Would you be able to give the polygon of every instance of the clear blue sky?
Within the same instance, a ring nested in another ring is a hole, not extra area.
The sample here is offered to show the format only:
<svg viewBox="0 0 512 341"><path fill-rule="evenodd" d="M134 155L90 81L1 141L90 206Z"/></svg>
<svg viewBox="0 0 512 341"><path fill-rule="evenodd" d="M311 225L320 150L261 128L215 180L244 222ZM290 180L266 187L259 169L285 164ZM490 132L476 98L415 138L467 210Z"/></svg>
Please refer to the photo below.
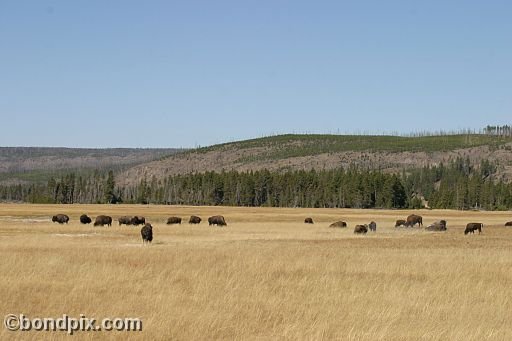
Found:
<svg viewBox="0 0 512 341"><path fill-rule="evenodd" d="M120 1L45 1L1 0L0 5L0 146L137 147L191 147L278 133L386 132L470 128L480 128L487 124L512 123L512 1L381 1Z"/></svg>

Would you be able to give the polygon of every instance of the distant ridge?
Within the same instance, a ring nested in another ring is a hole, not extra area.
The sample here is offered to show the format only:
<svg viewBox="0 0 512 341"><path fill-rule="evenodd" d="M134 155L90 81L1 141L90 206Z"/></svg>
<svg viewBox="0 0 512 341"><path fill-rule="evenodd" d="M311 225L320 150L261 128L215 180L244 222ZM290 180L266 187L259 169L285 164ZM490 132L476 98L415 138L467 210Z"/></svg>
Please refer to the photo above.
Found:
<svg viewBox="0 0 512 341"><path fill-rule="evenodd" d="M119 171L123 169L172 155L183 150L168 148L157 149L153 148L110 148L104 149L84 148L42 147L0 147L0 182L5 183L28 182L35 182L46 181L49 177L71 171L85 172L95 170L107 170L111 169Z"/></svg>
<svg viewBox="0 0 512 341"><path fill-rule="evenodd" d="M468 158L472 164L479 165L482 160L490 160L498 166L497 177L506 181L512 180L512 138L507 134L511 131L493 128L484 133L445 134L437 135L421 134L410 136L372 135L296 134L277 135L227 143L187 150L172 148L110 148L104 149L84 148L20 147L0 147L0 184L32 183L45 182L50 178L72 172L77 174L113 170L116 175L116 182L122 186L130 186L138 183L143 179L162 179L170 175L197 173L211 171L220 172L224 170L248 171L266 169L274 171L299 170L316 170L355 167L370 169L378 169L391 173L397 173L409 169L446 163L459 157Z"/></svg>

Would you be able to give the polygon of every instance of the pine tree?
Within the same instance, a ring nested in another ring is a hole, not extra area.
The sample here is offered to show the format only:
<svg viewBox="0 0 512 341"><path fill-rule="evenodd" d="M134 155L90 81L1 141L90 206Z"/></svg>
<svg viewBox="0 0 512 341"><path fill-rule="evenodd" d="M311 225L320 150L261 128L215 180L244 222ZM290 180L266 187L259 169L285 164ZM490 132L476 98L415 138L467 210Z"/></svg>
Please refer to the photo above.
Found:
<svg viewBox="0 0 512 341"><path fill-rule="evenodd" d="M112 170L111 169L108 173L107 179L105 183L104 190L104 201L107 203L116 203L116 197L114 193L115 186L115 182L114 175Z"/></svg>

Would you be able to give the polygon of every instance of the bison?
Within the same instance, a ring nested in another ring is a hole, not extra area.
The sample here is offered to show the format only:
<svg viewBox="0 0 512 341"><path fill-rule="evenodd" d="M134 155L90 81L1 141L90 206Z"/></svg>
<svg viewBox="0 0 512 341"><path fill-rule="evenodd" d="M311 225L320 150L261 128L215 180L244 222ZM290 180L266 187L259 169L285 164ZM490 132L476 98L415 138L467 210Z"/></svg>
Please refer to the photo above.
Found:
<svg viewBox="0 0 512 341"><path fill-rule="evenodd" d="M85 214L84 214L80 216L80 222L83 224L88 224L92 222L91 218L89 217Z"/></svg>
<svg viewBox="0 0 512 341"><path fill-rule="evenodd" d="M468 223L464 232L465 236L466 235L469 233L475 234L473 233L477 230L478 230L480 235L481 232L483 227L483 223Z"/></svg>
<svg viewBox="0 0 512 341"><path fill-rule="evenodd" d="M446 224L446 220L441 220L438 222L436 222L426 227L425 229L429 231L446 231L447 229Z"/></svg>
<svg viewBox="0 0 512 341"><path fill-rule="evenodd" d="M135 217L131 218L131 225L138 226L138 225L142 225L146 223L145 217L139 216L133 216Z"/></svg>
<svg viewBox="0 0 512 341"><path fill-rule="evenodd" d="M52 217L52 222L56 222L60 224L68 223L69 219L69 217L67 215L63 214L57 214Z"/></svg>
<svg viewBox="0 0 512 341"><path fill-rule="evenodd" d="M368 225L364 224L366 225L356 225L354 231L354 233L359 234L366 234L368 231Z"/></svg>
<svg viewBox="0 0 512 341"><path fill-rule="evenodd" d="M347 223L343 221L339 221L335 222L329 225L330 228L343 228L347 227Z"/></svg>
<svg viewBox="0 0 512 341"><path fill-rule="evenodd" d="M312 224L314 223L312 218L308 217L309 218L305 218L304 223L308 224Z"/></svg>
<svg viewBox="0 0 512 341"><path fill-rule="evenodd" d="M507 226L512 226L512 221L508 221L510 222L506 222L505 225L505 226L509 227Z"/></svg>
<svg viewBox="0 0 512 341"><path fill-rule="evenodd" d="M409 215L406 220L406 227L414 227L414 225L418 224L419 227L423 226L422 220L422 216L421 216L413 214L411 215Z"/></svg>
<svg viewBox="0 0 512 341"><path fill-rule="evenodd" d="M96 217L94 224L94 226L105 226L103 225L111 226L112 222L112 217L104 215L100 215Z"/></svg>
<svg viewBox="0 0 512 341"><path fill-rule="evenodd" d="M198 224L200 223L202 219L200 217L193 215L192 215L189 220L189 224Z"/></svg>
<svg viewBox="0 0 512 341"><path fill-rule="evenodd" d="M376 232L377 226L375 222L373 221L371 221L369 225L368 223L368 226L370 230L371 231Z"/></svg>
<svg viewBox="0 0 512 341"><path fill-rule="evenodd" d="M120 227L123 224L128 225L132 225L132 217L128 216L123 216L118 219L119 225Z"/></svg>
<svg viewBox="0 0 512 341"><path fill-rule="evenodd" d="M168 218L167 223L168 225L175 224L181 224L182 219L181 217L177 217L173 216Z"/></svg>
<svg viewBox="0 0 512 341"><path fill-rule="evenodd" d="M225 221L224 217L220 215L216 216L213 216L208 218L209 225L226 226L227 224Z"/></svg>
<svg viewBox="0 0 512 341"><path fill-rule="evenodd" d="M147 223L141 228L141 233L143 244L147 243L151 243L153 239L152 226L151 224Z"/></svg>
<svg viewBox="0 0 512 341"><path fill-rule="evenodd" d="M395 227L397 227L406 226L406 222L407 224L406 220L396 220Z"/></svg>

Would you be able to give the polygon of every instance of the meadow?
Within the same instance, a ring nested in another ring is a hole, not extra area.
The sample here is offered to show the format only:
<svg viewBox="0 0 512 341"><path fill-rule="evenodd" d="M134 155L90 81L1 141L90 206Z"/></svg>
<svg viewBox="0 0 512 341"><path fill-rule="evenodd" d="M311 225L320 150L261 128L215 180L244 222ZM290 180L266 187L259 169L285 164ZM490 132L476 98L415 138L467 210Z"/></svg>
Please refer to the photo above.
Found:
<svg viewBox="0 0 512 341"><path fill-rule="evenodd" d="M53 205L1 204L0 209L0 315L23 313L31 317L89 316L101 319L107 317L139 317L143 322L142 332L77 332L78 339L193 340L229 339L246 340L289 339L330 340L512 340L512 228L504 228L504 222L512 220L512 212L474 212L443 210L376 210L198 207L142 205ZM154 239L151 245L143 246L139 227L118 226L116 221L111 228L80 224L78 218L83 212L94 218L98 214L109 214L116 220L121 215L143 215L153 226ZM395 219L404 219L410 213L422 214L425 225L441 219L447 220L448 232L430 232L417 228L394 228ZM51 339L67 339L66 332L11 332L1 328L0 340ZM175 214L187 219L192 213L204 218L200 225L165 225L166 218ZM377 221L377 232L354 236L353 226L372 221ZM467 222L483 222L485 226L481 235L463 235L464 228ZM209 227L205 218L215 214L225 215L228 227ZM58 213L68 214L72 220L66 225L51 223L51 216ZM347 221L349 228L333 229L327 226L337 220ZM316 222L312 225L302 223L308 215Z"/></svg>

